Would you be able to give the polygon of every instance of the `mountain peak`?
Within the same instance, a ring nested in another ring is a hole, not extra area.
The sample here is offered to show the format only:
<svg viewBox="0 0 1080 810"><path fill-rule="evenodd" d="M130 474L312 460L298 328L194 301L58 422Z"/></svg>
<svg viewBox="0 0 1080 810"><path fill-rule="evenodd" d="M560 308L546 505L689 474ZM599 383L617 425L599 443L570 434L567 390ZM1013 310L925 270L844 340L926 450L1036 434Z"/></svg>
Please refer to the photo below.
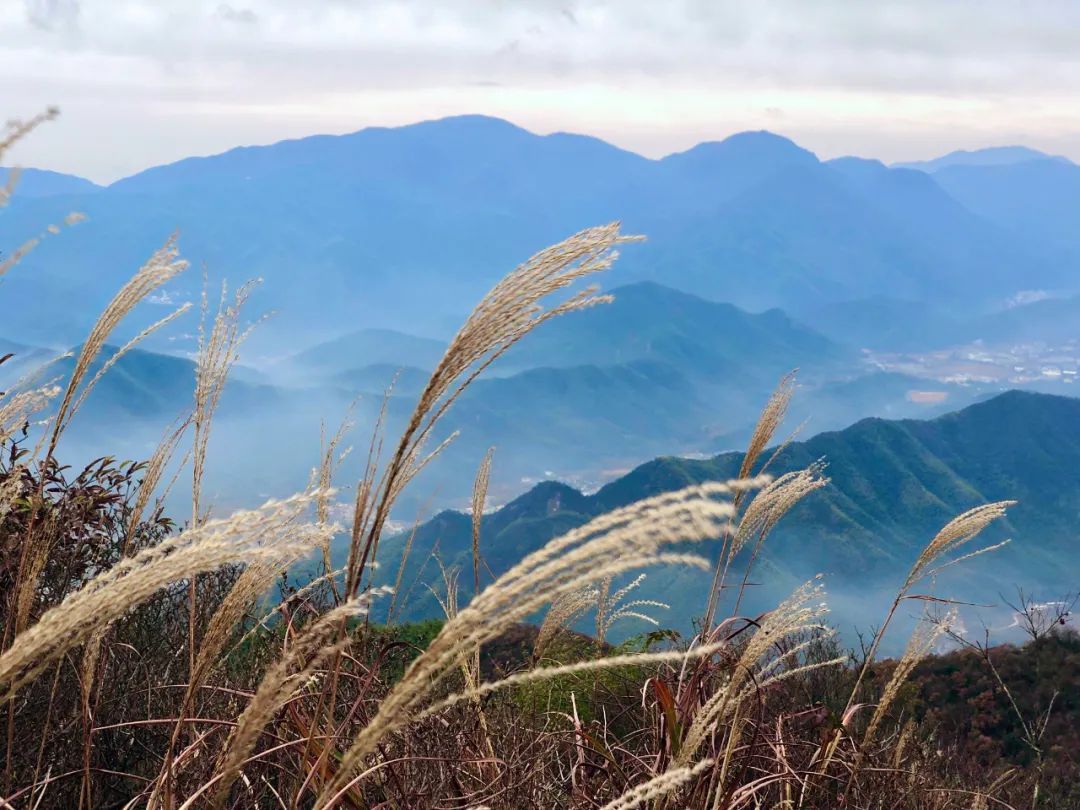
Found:
<svg viewBox="0 0 1080 810"><path fill-rule="evenodd" d="M974 150L957 150L931 160L899 163L892 164L894 168L910 168L932 173L942 169L954 166L1004 166L1033 161L1047 160L1065 163L1072 163L1067 158L1050 154L1020 145L986 147Z"/></svg>
<svg viewBox="0 0 1080 810"><path fill-rule="evenodd" d="M49 170L29 168L18 168L19 175L14 198L48 197L70 194L82 194L99 191L101 187L89 180L79 176L61 173ZM5 186L14 169L0 166L0 187Z"/></svg>
<svg viewBox="0 0 1080 810"><path fill-rule="evenodd" d="M450 134L473 134L484 133L504 135L510 134L536 136L524 128L502 118L480 114L462 114L432 119L396 127L371 127L353 134L361 134L369 129L382 130L436 130Z"/></svg>
<svg viewBox="0 0 1080 810"><path fill-rule="evenodd" d="M719 142L733 147L776 148L774 149L795 150L805 153L808 151L797 145L791 139L768 130L749 130L732 134Z"/></svg>
<svg viewBox="0 0 1080 810"><path fill-rule="evenodd" d="M662 161L699 161L715 159L732 160L750 160L756 162L815 164L819 161L810 151L799 146L789 139L766 130L737 132L722 140L702 142L688 150L665 157Z"/></svg>

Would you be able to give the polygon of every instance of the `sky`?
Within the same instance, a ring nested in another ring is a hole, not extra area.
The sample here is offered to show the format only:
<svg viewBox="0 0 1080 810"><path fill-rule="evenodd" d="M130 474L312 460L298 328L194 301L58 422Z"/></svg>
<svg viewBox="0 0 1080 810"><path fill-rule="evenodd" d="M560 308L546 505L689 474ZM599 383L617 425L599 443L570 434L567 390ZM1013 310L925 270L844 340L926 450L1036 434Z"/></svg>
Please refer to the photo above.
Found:
<svg viewBox="0 0 1080 810"><path fill-rule="evenodd" d="M396 125L465 112L500 116L536 132L569 131L591 134L653 158L748 129L767 129L786 135L824 158L852 154L892 161L930 158L955 149L1020 143L1080 160L1080 8L1078 0L887 1L823 0L436 0L0 0L0 96L4 118L25 118L49 105L60 106L63 115L10 153L11 162L74 173L104 182L183 157L319 133L346 133L371 125Z"/></svg>

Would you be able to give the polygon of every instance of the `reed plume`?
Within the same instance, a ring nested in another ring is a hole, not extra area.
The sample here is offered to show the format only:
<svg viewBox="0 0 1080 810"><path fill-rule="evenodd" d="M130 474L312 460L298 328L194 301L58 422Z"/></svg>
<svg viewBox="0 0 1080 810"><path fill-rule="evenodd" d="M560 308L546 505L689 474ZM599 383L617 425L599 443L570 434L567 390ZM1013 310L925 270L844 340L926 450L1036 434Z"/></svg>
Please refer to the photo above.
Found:
<svg viewBox="0 0 1080 810"><path fill-rule="evenodd" d="M406 674L382 702L374 718L362 729L342 758L339 772L321 795L316 806L324 807L347 785L355 768L383 736L403 726L421 701L465 652L495 637L507 627L538 610L541 606L609 576L653 564L674 563L703 566L705 561L695 555L664 553L663 548L679 542L697 542L718 537L734 513L730 503L719 498L745 486L740 483L709 483L658 496L612 512L562 536L527 557L487 588L445 625L426 650L410 666Z"/></svg>
<svg viewBox="0 0 1080 810"><path fill-rule="evenodd" d="M749 480L760 456L785 418L795 386L795 370L781 378L781 379L759 416L741 463L738 478L742 480ZM726 538L726 543L718 558L709 592L703 626L706 633L712 630L721 592L723 588L728 566L734 554L729 552L731 538ZM745 493L736 493L733 502L736 509L740 507ZM759 469L759 475L765 471Z"/></svg>
<svg viewBox="0 0 1080 810"><path fill-rule="evenodd" d="M600 810L631 810L653 800L671 793L684 784L692 780L716 764L713 759L705 758L691 767L680 767L669 770L626 792L621 796L603 806Z"/></svg>
<svg viewBox="0 0 1080 810"><path fill-rule="evenodd" d="M776 478L755 495L745 510L729 545L724 575L736 557L748 542L753 541L753 550L746 565L732 612L737 614L752 570L768 535L784 516L806 496L828 484L830 480L824 475L825 461L819 461L802 470L790 472ZM721 585L725 578L722 574Z"/></svg>
<svg viewBox="0 0 1080 810"><path fill-rule="evenodd" d="M46 456L51 456L62 432L67 426L74 411L74 406L84 401L86 392L76 400L76 393L101 349L116 327L136 305L148 295L188 268L188 262L180 258L174 236L166 242L121 289L103 311L83 344L57 412ZM90 380L91 387L99 378Z"/></svg>
<svg viewBox="0 0 1080 810"><path fill-rule="evenodd" d="M318 487L322 492L329 493L332 487L334 474L352 451L352 447L339 448L345 437L354 426L352 416L357 400L353 400L334 434L328 440L326 436L325 425L321 427L320 436L322 450L317 477ZM330 524L330 500L328 494L318 498L316 505L317 520L322 524ZM331 544L329 538L321 548L324 575L329 574L332 568L330 549ZM327 579L336 601L340 601L336 580L331 576Z"/></svg>
<svg viewBox="0 0 1080 810"><path fill-rule="evenodd" d="M897 663L892 675L885 687L864 733L861 746L864 751L871 743L880 725L898 694L901 687L907 680L915 667L931 653L936 643L955 621L955 614L950 614L941 621L929 622L922 620L910 637L903 654Z"/></svg>
<svg viewBox="0 0 1080 810"><path fill-rule="evenodd" d="M745 646L726 681L698 711L687 731L678 755L673 759L673 766L684 767L693 758L713 728L735 713L745 696L742 690L748 679L762 668L762 659L782 642L807 631L822 630L820 622L827 610L823 597L824 590L820 582L810 582L803 585L767 615Z"/></svg>
<svg viewBox="0 0 1080 810"><path fill-rule="evenodd" d="M796 384L796 372L793 371L782 377L759 417L740 466L739 477L744 479L749 477L758 459L785 419Z"/></svg>
<svg viewBox="0 0 1080 810"><path fill-rule="evenodd" d="M658 664L675 664L684 665L691 661L710 657L730 648L729 642L725 640L691 646L688 650L671 650L659 652L631 653L608 656L554 666L538 667L509 675L498 680L481 683L474 688L454 693L437 701L420 712L415 719L426 718L464 701L472 701L498 691L572 675L630 666L643 667Z"/></svg>
<svg viewBox="0 0 1080 810"><path fill-rule="evenodd" d="M315 620L296 637L278 661L268 669L230 736L220 765L216 770L221 779L217 787L217 805L222 803L235 779L239 776L242 765L253 749L264 727L294 692L302 688L325 663L343 651L349 642L348 637L332 643L343 621L365 615L373 599L389 591L389 589L376 589L356 599L348 601L324 614Z"/></svg>
<svg viewBox="0 0 1080 810"><path fill-rule="evenodd" d="M546 649L559 633L569 628L578 617L597 604L600 594L599 588L586 587L579 590L564 594L553 602L546 613L533 644L533 661L540 661Z"/></svg>
<svg viewBox="0 0 1080 810"><path fill-rule="evenodd" d="M98 378L91 380L81 396L76 395L90 368L109 336L120 322L144 297L186 269L187 262L179 258L174 239L170 239L121 289L106 307L90 332L77 358L47 437L46 460L52 458L61 435L79 405ZM27 539L22 545L15 583L15 610L9 615L5 631L5 640L10 639L25 629L38 585L38 580L50 551L47 543L37 541L42 534L32 520L27 532Z"/></svg>
<svg viewBox="0 0 1080 810"><path fill-rule="evenodd" d="M606 226L588 229L538 253L499 282L478 304L450 343L423 390L382 477L374 507L357 511L349 562L348 594L357 592L367 561L375 556L382 531L396 497L434 455L423 456L423 449L439 420L477 376L537 326L557 316L611 300L596 294L596 287L586 287L547 309L540 303L586 277L608 269L617 256L616 247L634 238L621 235L617 222Z"/></svg>
<svg viewBox="0 0 1080 810"><path fill-rule="evenodd" d="M203 512L202 489L211 425L231 370L239 358L239 348L256 324L243 329L240 321L242 309L259 280L249 281L237 290L231 303L227 299L227 284L222 284L218 308L208 335L206 327L209 308L204 278L198 348L195 367L194 401L192 421L193 427L191 494L192 500L191 526L198 527L206 518ZM196 580L193 576L189 583L188 604L188 645L190 681L189 692L197 687L197 641ZM273 569L273 561L264 561L263 566L246 572L236 584L243 589L229 605L234 613L248 593L267 580L268 572ZM224 642L215 638L215 644Z"/></svg>
<svg viewBox="0 0 1080 810"><path fill-rule="evenodd" d="M660 601L643 599L624 601L626 597L643 583L647 576L644 572L611 595L610 592L611 580L607 579L602 583L597 599L597 618L596 623L598 644L602 645L615 622L623 619L634 618L657 627L660 623L654 618L644 613L639 609L649 607L663 609L670 609L670 605Z"/></svg>
<svg viewBox="0 0 1080 810"><path fill-rule="evenodd" d="M850 695L844 714L850 711L858 696L859 689L875 657L881 642L899 607L909 596L911 588L920 581L945 567L1001 547L1005 542L989 546L953 559L935 568L935 564L944 556L970 541L992 522L1005 516L1008 508L1016 503L1015 501L1001 501L973 508L949 521L924 548L909 572L890 608L881 627L875 635Z"/></svg>
<svg viewBox="0 0 1080 810"><path fill-rule="evenodd" d="M478 594L480 590L480 541L482 518L490 480L491 466L494 449L492 446L485 454L478 469L473 488L471 506L472 540L472 553L474 584L473 594Z"/></svg>
<svg viewBox="0 0 1080 810"><path fill-rule="evenodd" d="M209 307L204 283L195 376L194 405L194 438L192 454L192 524L197 525L202 521L202 485L211 423L232 368L239 358L239 348L258 322L243 329L240 321L242 309L260 280L253 280L243 285L235 292L232 302L227 302L227 285L222 285L218 309L208 334L206 327Z"/></svg>
<svg viewBox="0 0 1080 810"><path fill-rule="evenodd" d="M54 106L49 108L27 120L11 120L6 124L4 133L0 137L0 164L2 164L5 154L20 140L26 137L35 129L45 123L57 119L60 110ZM8 205L17 185L20 173L17 167L10 170L4 184L0 188L0 209Z"/></svg>
<svg viewBox="0 0 1080 810"><path fill-rule="evenodd" d="M173 422L165 431L146 464L142 480L128 520L122 556L128 556L136 530L142 521L150 502L161 483L180 442L191 425L192 418L190 413ZM163 498L166 493L160 493L159 500Z"/></svg>
<svg viewBox="0 0 1080 810"><path fill-rule="evenodd" d="M8 256L0 261L0 277L2 277L18 264L45 240L61 233L62 227L54 223L49 225L35 236L25 240L20 246L10 252ZM72 226L85 220L85 215L78 212L70 212L62 221L64 226Z"/></svg>
<svg viewBox="0 0 1080 810"><path fill-rule="evenodd" d="M39 621L18 635L0 658L0 701L9 699L53 661L70 649L89 640L97 630L107 625L166 585L232 563L277 559L284 553L302 553L323 539L318 527L300 523L302 515L315 496L311 491L280 501L269 501L260 509L234 513L230 518L209 521L199 528L189 530L120 562L43 614ZM289 535L288 541L276 542L284 532Z"/></svg>

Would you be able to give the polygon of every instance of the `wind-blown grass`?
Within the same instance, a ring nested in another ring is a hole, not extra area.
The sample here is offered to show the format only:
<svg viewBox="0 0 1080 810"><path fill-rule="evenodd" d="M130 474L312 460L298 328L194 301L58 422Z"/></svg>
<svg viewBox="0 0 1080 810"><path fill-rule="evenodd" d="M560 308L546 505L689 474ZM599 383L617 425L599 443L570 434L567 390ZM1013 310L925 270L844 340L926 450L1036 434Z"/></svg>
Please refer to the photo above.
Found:
<svg viewBox="0 0 1080 810"><path fill-rule="evenodd" d="M428 448L439 422L478 374L546 320L609 300L581 282L610 267L626 238L616 223L586 230L532 257L491 289L449 343L399 437L388 440L379 421L354 498L346 565L331 571L331 496L348 422L322 445L309 489L255 509L214 518L202 492L211 422L247 330L240 317L250 286L223 300L212 326L202 328L192 409L167 430L130 497L107 502L119 511L96 542L108 545L108 561L58 590L45 576L48 552L66 548L45 475L64 430L116 357L91 376L91 366L119 322L148 294L186 268L174 238L165 244L110 303L82 347L66 389L31 388L0 401L2 440L54 398L59 402L38 458L22 459L0 482L6 521L17 501L31 503L19 533L12 592L2 600L5 639L0 651L0 699L8 715L3 806L300 807L491 807L692 808L882 806L947 807L933 797L955 788L984 801L1008 785L995 779L960 787L920 746L910 723L888 748L901 688L942 630L921 628L881 689L867 687L882 637L915 585L971 555L956 553L1008 508L1008 501L979 507L947 524L916 559L860 667L850 667L828 627L823 583L811 580L766 614L740 616L742 590L771 531L793 506L828 484L823 462L772 479L767 455L795 389L794 375L783 378L754 429L737 478L666 492L597 517L547 543L481 587L485 540L480 531L493 460L490 452L480 461L472 497L472 599L459 605L456 567L444 568L444 624L419 644L404 625L374 626L367 615L374 598L400 596L369 585L373 561L399 495L445 445ZM612 649L604 642L615 621L656 628L667 606L661 601L631 598L649 566L685 566L713 572L699 633L690 640L648 635L640 648ZM189 430L192 509L187 527L148 530L176 454ZM492 649L547 607L546 618L512 671L483 672ZM280 574L306 555L322 568L259 619L248 614ZM555 660L553 639L592 610L597 636L577 660ZM730 615L720 616L720 589L739 566L743 580ZM40 727L41 745L25 752L16 743L16 730ZM0 153L36 122L0 140ZM910 775L909 762L926 768L925 780ZM183 307L139 336L184 315Z"/></svg>

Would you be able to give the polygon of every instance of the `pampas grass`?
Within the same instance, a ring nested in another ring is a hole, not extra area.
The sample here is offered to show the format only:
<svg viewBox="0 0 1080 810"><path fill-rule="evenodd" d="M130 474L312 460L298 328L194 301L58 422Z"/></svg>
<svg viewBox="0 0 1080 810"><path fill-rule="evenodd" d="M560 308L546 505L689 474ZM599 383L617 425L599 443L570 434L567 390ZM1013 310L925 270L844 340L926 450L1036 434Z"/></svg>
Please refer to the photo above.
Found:
<svg viewBox="0 0 1080 810"><path fill-rule="evenodd" d="M602 810L631 810L657 798L671 793L679 787L697 777L715 764L714 760L707 758L690 767L680 767L667 771L628 791L615 800L603 806Z"/></svg>
<svg viewBox="0 0 1080 810"><path fill-rule="evenodd" d="M687 731L678 755L672 760L675 766L684 767L692 760L712 729L735 713L746 695L742 691L745 684L762 665L762 659L780 643L807 631L822 629L821 620L827 610L823 597L823 586L818 582L804 584L768 615L746 645L725 684L701 707Z"/></svg>
<svg viewBox="0 0 1080 810"><path fill-rule="evenodd" d="M561 632L569 628L578 617L598 604L601 590L593 587L586 587L562 595L550 605L541 624L533 645L533 660L540 661L549 645Z"/></svg>
<svg viewBox="0 0 1080 810"><path fill-rule="evenodd" d="M61 233L63 227L57 224L50 224L37 235L26 240L17 248L11 251L8 256L0 261L0 278L17 265L46 239L53 237ZM71 212L62 219L63 226L72 226L85 220L85 216L78 212Z"/></svg>
<svg viewBox="0 0 1080 810"><path fill-rule="evenodd" d="M910 570L890 608L881 627L875 635L851 694L845 712L849 711L856 701L859 687L868 672L884 636L900 605L909 597L911 589L914 585L945 567L999 548L1006 543L1001 543L986 547L954 559L935 568L935 564L954 550L966 544L980 533L992 522L1004 517L1008 508L1016 503L1015 501L1001 501L973 508L949 521L924 548Z"/></svg>
<svg viewBox="0 0 1080 810"><path fill-rule="evenodd" d="M931 623L924 620L919 623L910 638L878 702L874 712L864 732L861 747L863 751L871 744L877 731L898 694L901 686L905 683L917 665L931 653L935 645L955 620L953 615L940 622Z"/></svg>
<svg viewBox="0 0 1080 810"><path fill-rule="evenodd" d="M737 614L748 575L773 528L794 506L828 483L823 462L773 478L764 474L786 444L761 463L786 415L795 386L794 374L783 377L756 423L736 480L700 484L616 509L554 539L481 588L481 523L491 476L491 450L480 462L471 497L472 600L462 605L458 566L443 567L445 625L403 670L384 669L389 656L411 645L366 621L371 602L391 589L370 587L380 539L402 491L451 439L437 443L438 423L473 380L514 344L546 320L610 300L579 283L609 268L626 236L614 224L585 230L529 259L486 294L455 336L422 391L400 437L383 453L387 393L356 490L345 567L331 571L333 477L342 461L349 418L323 443L308 491L257 509L211 520L202 492L212 420L249 328L240 323L251 285L229 297L224 286L212 325L204 288L193 404L162 437L127 516L117 562L29 624L39 576L49 555L47 513L22 536L16 593L0 658L0 701L8 702L10 758L18 701L45 680L47 732L69 677L79 683L64 729L82 727L79 805L93 806L103 775L136 782L128 806L246 806L273 800L278 806L583 806L622 810L646 805L727 808L777 800L789 808L837 798L838 782L853 791L887 726L901 686L937 638L921 627L912 638L856 745L853 703L891 617L916 584L967 557L964 546L1011 504L1005 501L971 510L943 527L915 561L854 683L841 729L820 743L788 734L789 710L769 706L784 684L822 670L846 673L829 642L823 586L812 580L763 616L716 619L720 594L736 556L749 557L733 613ZM27 386L0 401L0 429L7 435L55 395L61 400L47 437L46 459L99 380L139 341L184 313L185 306L145 330L90 374L107 339L140 299L187 267L170 239L108 305L81 350L66 389ZM610 655L603 642L615 622L632 618L655 626L662 601L632 598L650 565L679 565L710 571L709 556L717 559L700 635L657 651ZM99 710L128 696L103 691L128 646L118 636L140 606L165 593L181 618L186 588L188 617L173 633L165 668L187 669L184 683L174 683L169 671L147 677L146 709L102 722ZM191 460L192 510L186 531L136 541L188 429L195 435L173 482ZM481 683L480 650L547 606L530 661L504 677ZM322 570L242 635L236 630L279 573L318 549ZM555 666L538 665L555 637L595 607L597 644L591 658ZM101 738L130 733L119 750L130 750L142 725L166 730L137 740L149 765L131 774L99 767ZM525 705L533 687L592 672L592 687L570 693L567 712ZM241 566L205 605L209 618L196 633L195 580L225 566ZM42 749L30 783L0 802L42 801L47 787L73 775L52 772ZM15 129L0 143L1 153L39 120ZM896 764L912 733L910 723L895 750ZM74 676L64 662L82 648ZM400 585L411 537L397 572Z"/></svg>
<svg viewBox="0 0 1080 810"><path fill-rule="evenodd" d="M315 496L313 491L279 501L270 501L260 509L237 512L228 518L213 520L120 562L48 611L34 625L17 636L11 645L0 657L0 701L9 700L27 683L65 652L89 640L95 632L121 616L167 584L231 563L279 559L283 553L300 554L322 541L323 529L301 522L302 515ZM286 535L288 539L276 541Z"/></svg>
<svg viewBox="0 0 1080 810"><path fill-rule="evenodd" d="M187 262L179 258L174 239L170 239L121 289L105 308L83 345L61 399L48 436L45 459L52 458L61 435L80 404L84 401L86 391L80 396L76 396L94 360L115 328L143 298L187 268ZM16 609L9 615L5 631L5 640L10 639L25 629L38 585L38 579L50 551L35 532L35 523L31 521L26 542L23 543L16 577L15 600ZM99 377L93 377L88 384L87 390L91 389Z"/></svg>
<svg viewBox="0 0 1080 810"><path fill-rule="evenodd" d="M259 281L255 279L240 287L236 292L231 303L227 300L227 287L223 283L217 313L207 334L208 301L204 283L202 298L202 317L200 321L194 397L194 439L192 455L192 524L197 525L202 519L202 484L211 424L230 372L239 357L239 348L256 324L243 328L239 319L243 308Z"/></svg>
<svg viewBox="0 0 1080 810"><path fill-rule="evenodd" d="M349 560L348 594L357 593L367 561L375 556L382 531L397 496L433 456L423 456L423 448L442 416L478 375L537 326L553 318L611 300L597 295L595 287L588 287L545 309L542 302L580 280L608 269L616 258L616 247L634 239L621 234L617 222L606 226L589 229L537 254L498 283L478 304L453 339L425 386L382 477L374 508L356 511L365 518L364 524L354 526L354 541Z"/></svg>
<svg viewBox="0 0 1080 810"><path fill-rule="evenodd" d="M691 661L712 656L727 650L730 646L726 640L693 646L687 650L676 650L653 653L632 653L610 656L555 666L539 667L507 676L498 680L482 683L475 687L449 695L426 708L417 715L417 719L422 719L436 714L463 701L476 699L501 690L552 680L566 676L631 666L643 667L659 664L685 664Z"/></svg>
<svg viewBox="0 0 1080 810"><path fill-rule="evenodd" d="M332 643L343 621L365 615L373 599L390 591L384 589L370 592L357 599L348 601L322 615L298 636L280 659L265 674L254 695L241 715L228 743L218 771L220 783L217 787L217 805L223 802L233 781L239 776L243 762L250 754L263 728L292 693L303 686L323 664L342 651L349 640Z"/></svg>
<svg viewBox="0 0 1080 810"><path fill-rule="evenodd" d="M483 513L489 485L494 448L489 448L481 462L474 483L471 505L472 541L472 554L474 585L473 593L477 595L480 591L480 537Z"/></svg>
<svg viewBox="0 0 1080 810"><path fill-rule="evenodd" d="M782 377L760 414L741 462L738 478L744 480L749 479L760 456L773 437L785 418L795 386L795 371ZM703 624L706 632L711 631L730 560L735 556L728 548L719 555L710 589ZM741 505L744 495L740 492L735 494L733 503L737 510ZM761 475L765 470L758 470Z"/></svg>
<svg viewBox="0 0 1080 810"><path fill-rule="evenodd" d="M76 393L101 349L116 327L141 300L188 268L188 262L180 258L174 237L166 242L121 289L107 306L91 330L78 356L66 389L57 411L47 454L51 456L62 433L70 421L76 406L85 400L85 394L76 399ZM96 377L89 382L91 387L100 378Z"/></svg>
<svg viewBox="0 0 1080 810"><path fill-rule="evenodd" d="M660 601L643 599L624 601L627 596L644 582L647 576L644 572L611 595L610 592L611 578L604 579L597 600L596 632L598 644L603 644L612 626L619 620L633 618L654 626L659 626L659 622L654 618L640 611L644 608L656 608L664 610L670 609L670 605Z"/></svg>
<svg viewBox="0 0 1080 810"><path fill-rule="evenodd" d="M2 164L5 154L19 141L26 137L36 128L49 121L55 120L59 114L59 109L55 107L50 107L41 113L27 120L13 120L8 122L0 139L0 164ZM8 205L17 185L19 178L19 171L16 167L10 171L5 183L0 188L0 209Z"/></svg>
<svg viewBox="0 0 1080 810"><path fill-rule="evenodd" d="M342 758L338 774L321 795L316 806L325 807L349 782L353 771L383 737L406 724L417 706L464 652L499 635L506 628L550 602L608 576L654 564L677 563L705 567L705 560L693 555L663 553L663 547L682 542L697 542L718 537L734 512L729 502L718 500L741 485L713 483L664 494L613 512L548 543L502 576L448 622L426 650L414 661L400 683L383 700L375 717L363 728Z"/></svg>

